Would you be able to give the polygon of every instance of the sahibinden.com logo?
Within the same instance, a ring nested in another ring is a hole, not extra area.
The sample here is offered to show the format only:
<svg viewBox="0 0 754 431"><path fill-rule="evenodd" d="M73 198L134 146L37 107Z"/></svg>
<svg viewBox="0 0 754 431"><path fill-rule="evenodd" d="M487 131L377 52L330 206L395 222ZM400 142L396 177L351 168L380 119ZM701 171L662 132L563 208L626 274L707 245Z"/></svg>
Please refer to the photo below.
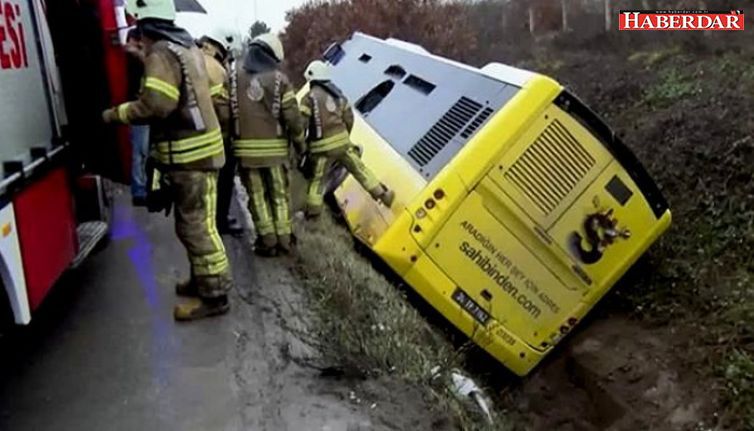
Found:
<svg viewBox="0 0 754 431"><path fill-rule="evenodd" d="M720 12L696 10L625 11L621 10L619 20L619 29L629 31L692 31L696 30L709 31L743 31L745 23L743 10L737 10Z"/></svg>

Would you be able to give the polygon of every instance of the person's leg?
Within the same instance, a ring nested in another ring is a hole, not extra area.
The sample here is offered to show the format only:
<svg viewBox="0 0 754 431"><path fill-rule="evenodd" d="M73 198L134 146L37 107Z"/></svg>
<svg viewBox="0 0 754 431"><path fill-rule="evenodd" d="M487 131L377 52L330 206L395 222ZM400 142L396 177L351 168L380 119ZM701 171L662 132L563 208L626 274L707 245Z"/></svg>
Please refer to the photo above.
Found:
<svg viewBox="0 0 754 431"><path fill-rule="evenodd" d="M232 279L229 261L215 223L217 172L191 171L175 171L168 174L173 193L175 210L176 234L186 248L191 268L191 273L198 297L176 307L174 314L176 320L193 320L226 313L229 308L227 294L232 284Z"/></svg>
<svg viewBox="0 0 754 431"><path fill-rule="evenodd" d="M309 218L314 218L319 216L322 211L326 169L329 161L327 155L320 155L314 154L311 155L313 168L312 171L312 178L308 188L306 211L306 216Z"/></svg>
<svg viewBox="0 0 754 431"><path fill-rule="evenodd" d="M338 154L337 159L356 179L370 194L376 200L383 202L387 207L391 207L394 199L394 192L381 183L367 166L363 162L354 148L352 147L343 152Z"/></svg>
<svg viewBox="0 0 754 431"><path fill-rule="evenodd" d="M290 194L287 168L283 164L271 167L267 171L269 176L267 179L268 191L273 210L273 215L276 233L278 240L278 247L283 253L287 254L292 251L292 224L290 210Z"/></svg>
<svg viewBox="0 0 754 431"><path fill-rule="evenodd" d="M224 166L220 171L218 179L218 189L217 194L218 198L217 207L217 225L221 234L237 235L243 232L242 226L233 218L229 214L232 200L234 195L237 160L233 153L231 145L228 145L229 140L226 140L225 151L225 156L226 162Z"/></svg>
<svg viewBox="0 0 754 431"><path fill-rule="evenodd" d="M248 207L251 214L257 236L255 251L259 254L267 256L272 254L276 250L277 242L277 237L275 233L274 220L267 200L265 182L263 176L263 172L264 168L250 168L241 170L241 178L249 197Z"/></svg>
<svg viewBox="0 0 754 431"><path fill-rule="evenodd" d="M149 126L142 126L132 125L129 129L131 145L132 145L132 159L131 192L135 204L141 205L146 198L146 186L147 178L145 169L146 161L148 155L149 139Z"/></svg>

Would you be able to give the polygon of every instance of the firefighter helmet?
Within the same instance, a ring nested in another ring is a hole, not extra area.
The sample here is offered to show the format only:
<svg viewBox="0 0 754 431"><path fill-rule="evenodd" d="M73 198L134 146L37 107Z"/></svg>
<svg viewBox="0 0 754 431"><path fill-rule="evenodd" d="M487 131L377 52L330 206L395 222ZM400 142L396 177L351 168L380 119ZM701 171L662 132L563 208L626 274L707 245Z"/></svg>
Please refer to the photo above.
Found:
<svg viewBox="0 0 754 431"><path fill-rule="evenodd" d="M137 20L148 19L160 19L170 21L174 21L176 18L176 8L173 0L128 0L126 7L126 12Z"/></svg>
<svg viewBox="0 0 754 431"><path fill-rule="evenodd" d="M266 33L256 37L252 40L251 45L255 45L255 44L263 46L269 49L274 56L278 61L282 62L285 58L283 45L279 37L272 33Z"/></svg>
<svg viewBox="0 0 754 431"><path fill-rule="evenodd" d="M204 38L216 44L227 52L231 49L234 41L234 35L232 31L225 27L217 26L209 32L204 35Z"/></svg>
<svg viewBox="0 0 754 431"><path fill-rule="evenodd" d="M307 81L326 81L330 80L330 70L327 64L320 60L316 60L311 62L305 70L304 75Z"/></svg>

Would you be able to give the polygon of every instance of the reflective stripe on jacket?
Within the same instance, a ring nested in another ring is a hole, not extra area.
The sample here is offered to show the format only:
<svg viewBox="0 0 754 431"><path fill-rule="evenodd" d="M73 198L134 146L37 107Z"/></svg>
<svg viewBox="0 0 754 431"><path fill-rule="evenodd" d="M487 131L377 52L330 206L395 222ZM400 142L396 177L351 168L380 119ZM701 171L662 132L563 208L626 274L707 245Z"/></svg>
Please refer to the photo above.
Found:
<svg viewBox="0 0 754 431"><path fill-rule="evenodd" d="M293 141L299 151L303 151L304 135L301 118L294 92L289 80L283 72L276 70L254 74L249 73L239 65L236 71L235 89L231 89L237 101L238 133L233 142L234 152L243 167L258 167L271 166L287 162L289 158L289 141Z"/></svg>
<svg viewBox="0 0 754 431"><path fill-rule="evenodd" d="M213 105L208 74L203 53L197 48L193 47L189 49L166 41L159 41L148 47L145 59L145 76L143 89L138 99L123 104L117 107L118 119L124 123L147 124L151 126L151 143L153 155L162 163L178 169L218 169L224 165L224 153L219 121ZM192 85L194 97L189 97L183 67L176 53L180 53ZM191 106L190 99L195 99L195 107Z"/></svg>
<svg viewBox="0 0 754 431"><path fill-rule="evenodd" d="M354 118L352 110L348 100L344 97L337 98L316 83L312 83L309 91L302 100L301 112L304 117L308 130L308 144L310 153L320 153L335 150L350 144L350 132L353 126Z"/></svg>

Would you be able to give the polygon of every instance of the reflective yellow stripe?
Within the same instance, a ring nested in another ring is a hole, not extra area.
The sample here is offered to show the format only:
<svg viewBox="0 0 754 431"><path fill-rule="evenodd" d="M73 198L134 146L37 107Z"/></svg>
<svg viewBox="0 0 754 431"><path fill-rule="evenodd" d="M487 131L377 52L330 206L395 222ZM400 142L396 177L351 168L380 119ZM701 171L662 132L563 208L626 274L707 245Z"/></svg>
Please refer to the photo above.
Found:
<svg viewBox="0 0 754 431"><path fill-rule="evenodd" d="M256 158L267 157L288 157L288 150L275 150L263 151L241 150L235 150L234 155L238 157Z"/></svg>
<svg viewBox="0 0 754 431"><path fill-rule="evenodd" d="M219 139L222 140L222 133L221 129L216 129L197 136L169 142L159 142L157 145L157 150L162 153L187 151L201 147L210 144Z"/></svg>
<svg viewBox="0 0 754 431"><path fill-rule="evenodd" d="M210 92L211 96L215 96L222 95L224 89L224 85L223 84L219 84L210 88Z"/></svg>
<svg viewBox="0 0 754 431"><path fill-rule="evenodd" d="M312 142L311 147L311 152L314 153L328 151L339 147L343 145L347 145L350 141L350 138L348 132L342 132L330 137L316 141Z"/></svg>
<svg viewBox="0 0 754 431"><path fill-rule="evenodd" d="M245 140L237 140L233 142L234 154L239 157L246 157L250 158L263 157L288 157L288 141L283 139L247 139Z"/></svg>
<svg viewBox="0 0 754 431"><path fill-rule="evenodd" d="M157 156L160 161L167 164L173 163L182 164L189 163L213 156L223 153L224 149L221 130L217 129L199 136L172 142L172 153L170 150L171 143L163 142L157 144Z"/></svg>
<svg viewBox="0 0 754 431"><path fill-rule="evenodd" d="M191 261L197 264L209 265L214 264L221 263L227 259L225 252L219 249L218 251L209 255L198 256L192 257ZM209 212L209 209L206 210Z"/></svg>
<svg viewBox="0 0 754 431"><path fill-rule="evenodd" d="M240 139L233 142L235 148L251 149L255 149L259 148L263 149L274 148L288 148L288 141L283 139Z"/></svg>
<svg viewBox="0 0 754 431"><path fill-rule="evenodd" d="M300 108L301 113L305 116L311 116L311 110L308 106L302 105Z"/></svg>
<svg viewBox="0 0 754 431"><path fill-rule="evenodd" d="M288 91L290 92L285 93L282 98L282 103L285 104L291 101L291 100L295 100L295 95L292 91Z"/></svg>
<svg viewBox="0 0 754 431"><path fill-rule="evenodd" d="M222 154L224 150L222 139L211 146L197 150L181 154L173 154L173 155L161 153L158 154L158 158L162 163L169 164L173 163L180 164L184 164L194 162L206 158Z"/></svg>
<svg viewBox="0 0 754 431"><path fill-rule="evenodd" d="M131 102L127 102L122 104L117 107L117 113L119 121L125 124L128 124L129 122L127 113Z"/></svg>
<svg viewBox="0 0 754 431"><path fill-rule="evenodd" d="M207 209L205 223L207 227L210 238L215 248L216 252L206 257L206 262L202 269L206 270L206 275L216 275L221 274L227 270L229 266L225 249L218 231L216 221L217 187L217 179L213 173L207 176L207 191L205 194L205 204Z"/></svg>
<svg viewBox="0 0 754 431"><path fill-rule="evenodd" d="M226 258L221 262L209 264L199 263L193 263L193 270L196 275L200 276L204 276L219 275L227 271L229 267L229 262Z"/></svg>
<svg viewBox="0 0 754 431"><path fill-rule="evenodd" d="M144 87L159 92L169 98L175 101L178 101L180 97L180 91L176 86L154 77L147 77L145 81Z"/></svg>

